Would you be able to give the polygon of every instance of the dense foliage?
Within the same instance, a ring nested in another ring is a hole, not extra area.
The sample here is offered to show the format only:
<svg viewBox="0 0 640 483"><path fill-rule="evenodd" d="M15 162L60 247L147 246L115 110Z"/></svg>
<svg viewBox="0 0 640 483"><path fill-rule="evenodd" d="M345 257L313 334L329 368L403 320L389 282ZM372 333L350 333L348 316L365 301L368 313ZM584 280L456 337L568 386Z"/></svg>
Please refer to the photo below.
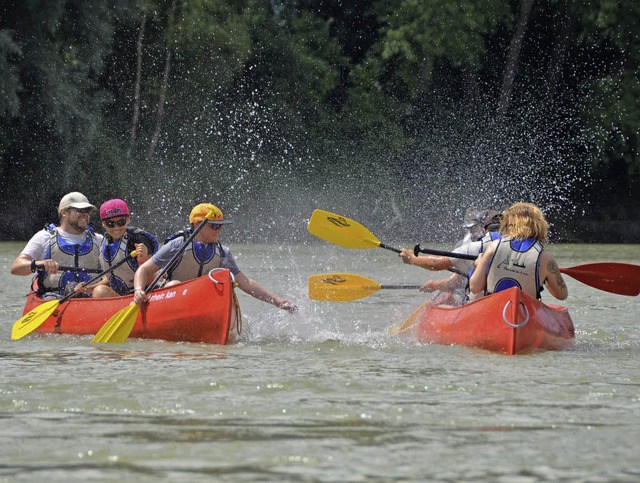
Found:
<svg viewBox="0 0 640 483"><path fill-rule="evenodd" d="M539 203L561 222L582 213L589 219L637 220L637 201L630 195L640 175L638 152L640 40L640 3L634 0L427 0L235 0L8 0L0 6L0 173L2 183L0 239L26 239L46 221L54 221L58 199L67 191L82 190L95 204L113 196L127 199L146 226L164 233L183 225L190 206L204 200L218 203L229 213L257 223L245 230L257 240L268 240L288 226L294 239L304 231L304 219L315 206L361 216L404 236L428 238L435 230L451 230L469 204L502 206L522 198ZM567 239L589 235L589 230L575 226L557 231ZM634 239L628 231L615 233L618 240ZM433 222L425 228L412 215Z"/></svg>

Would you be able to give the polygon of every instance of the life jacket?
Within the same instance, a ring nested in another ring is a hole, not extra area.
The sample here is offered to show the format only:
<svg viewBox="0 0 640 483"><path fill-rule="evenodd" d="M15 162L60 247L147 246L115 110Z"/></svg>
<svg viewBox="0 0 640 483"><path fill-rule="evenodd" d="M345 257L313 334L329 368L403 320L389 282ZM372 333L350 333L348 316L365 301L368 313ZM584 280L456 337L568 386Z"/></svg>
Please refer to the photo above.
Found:
<svg viewBox="0 0 640 483"><path fill-rule="evenodd" d="M484 252L487 245L501 237L501 233L499 232L492 232L494 231L486 233L480 240L481 244L481 246L480 251L478 255Z"/></svg>
<svg viewBox="0 0 640 483"><path fill-rule="evenodd" d="M44 228L51 234L45 253L44 258L53 260L62 266L90 269L100 271L99 255L100 251L98 240L92 229L86 229L86 239L80 244L69 243L62 238L57 227L50 225ZM54 293L63 294L68 284L75 284L89 281L92 277L91 273L73 270L59 271L53 275L45 271L39 272L37 276L38 296L47 293Z"/></svg>
<svg viewBox="0 0 640 483"><path fill-rule="evenodd" d="M470 254L474 255L479 256L485 251L488 245L495 240L500 238L501 234L498 232L488 232L477 242L471 245L475 250L470 250ZM471 293L469 286L469 279L475 270L476 269L472 267L467 277L465 288L465 302L472 301L482 297L481 293L475 294Z"/></svg>
<svg viewBox="0 0 640 483"><path fill-rule="evenodd" d="M526 293L539 299L542 289L540 282L539 267L539 260L544 246L531 237L520 241L509 237L504 237L499 242L488 269L485 295L501 291L514 286L518 287Z"/></svg>
<svg viewBox="0 0 640 483"><path fill-rule="evenodd" d="M120 240L112 241L110 236L106 234L100 248L100 264L102 269L105 270L117 264L128 256L135 248L135 244L144 243L147 247L150 255L158 251L158 241L154 236L143 230L129 226ZM109 285L114 291L120 295L126 295L131 293L134 285L133 282L135 272L139 266L137 258L129 258L127 261L112 271L109 277Z"/></svg>
<svg viewBox="0 0 640 483"><path fill-rule="evenodd" d="M468 268L453 272L459 276L464 278L464 284L458 288L445 292L439 291L435 291L431 300L436 305L446 304L447 305L462 305L481 296L472 294L469 288L469 278L473 272L472 263L464 264ZM486 248L489 243L500 238L500 233L493 231L485 234L480 240L473 241L469 241L457 247L467 245L467 255L479 256ZM469 269L470 265L470 273L466 273L466 269Z"/></svg>
<svg viewBox="0 0 640 483"><path fill-rule="evenodd" d="M193 240L186 248L174 266L167 272L169 280L175 280L184 281L199 277L207 273L212 269L221 267L222 260L226 254L220 242L213 244L206 244ZM166 243L179 237L187 238L192 232L191 228L170 236L164 241Z"/></svg>

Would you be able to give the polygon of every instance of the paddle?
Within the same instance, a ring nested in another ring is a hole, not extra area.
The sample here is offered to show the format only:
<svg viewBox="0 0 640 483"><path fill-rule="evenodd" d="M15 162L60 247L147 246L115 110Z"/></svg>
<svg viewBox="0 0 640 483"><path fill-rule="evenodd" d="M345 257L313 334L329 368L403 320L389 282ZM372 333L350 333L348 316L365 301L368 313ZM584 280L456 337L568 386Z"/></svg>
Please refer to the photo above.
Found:
<svg viewBox="0 0 640 483"><path fill-rule="evenodd" d="M633 296L638 296L640 293L640 266L626 263L606 262L598 262L566 268L560 268L561 272L589 286L608 292L622 295Z"/></svg>
<svg viewBox="0 0 640 483"><path fill-rule="evenodd" d="M308 230L311 234L330 242L348 248L363 249L367 249L380 247L400 254L402 250L382 243L374 234L361 224L344 216L318 209L315 209L308 224ZM428 253L436 255L474 260L476 257L437 250L425 249L420 249L424 253ZM448 270L463 276L469 276L454 268ZM415 252L420 245L416 245Z"/></svg>
<svg viewBox="0 0 640 483"><path fill-rule="evenodd" d="M401 250L381 243L374 234L370 232L367 228L355 221L340 215L319 209L315 209L308 223L308 230L311 234L330 242L348 248L365 249L381 247L400 254Z"/></svg>
<svg viewBox="0 0 640 483"><path fill-rule="evenodd" d="M58 266L58 271L68 271L88 273L98 273L102 270L99 269L79 267L67 266ZM44 269L44 265L38 264L35 265L35 266L37 270L42 270Z"/></svg>
<svg viewBox="0 0 640 483"><path fill-rule="evenodd" d="M566 268L560 268L561 272L585 284L607 292L623 295L636 296L640 294L640 266L631 264L610 262L601 262ZM332 243L349 248L363 249L381 247L399 253L399 249L382 244L368 229L357 222L346 217L333 213L317 209L313 213L308 225L308 231L312 234ZM476 260L476 256L445 251L421 248L419 244L414 247L414 252L416 256L420 253L470 260Z"/></svg>
<svg viewBox="0 0 640 483"><path fill-rule="evenodd" d="M128 306L115 313L100 329L91 341L93 343L122 343L127 339L135 324L140 308L138 304L133 303ZM173 265L183 253L186 248L193 240L199 232L214 215L215 210L212 209L194 230L168 262L157 274L155 278L145 290L145 295L150 292L164 275Z"/></svg>
<svg viewBox="0 0 640 483"><path fill-rule="evenodd" d="M414 253L416 257L420 253L442 256L467 260L476 260L478 256L472 255L459 253L439 250L425 248L421 248L419 243L414 248Z"/></svg>
<svg viewBox="0 0 640 483"><path fill-rule="evenodd" d="M24 337L35 330L64 302L81 292L72 292L60 299L48 301L41 304L15 322L12 328L12 339L16 340ZM84 284L89 285L110 272L114 270L134 256L138 253L134 250L125 258L113 266L103 271Z"/></svg>
<svg viewBox="0 0 640 483"><path fill-rule="evenodd" d="M360 275L345 273L332 273L328 274L319 274L311 275L308 280L308 291L310 300L335 301L351 301L367 297L382 289L418 289L421 285L382 285L369 278Z"/></svg>

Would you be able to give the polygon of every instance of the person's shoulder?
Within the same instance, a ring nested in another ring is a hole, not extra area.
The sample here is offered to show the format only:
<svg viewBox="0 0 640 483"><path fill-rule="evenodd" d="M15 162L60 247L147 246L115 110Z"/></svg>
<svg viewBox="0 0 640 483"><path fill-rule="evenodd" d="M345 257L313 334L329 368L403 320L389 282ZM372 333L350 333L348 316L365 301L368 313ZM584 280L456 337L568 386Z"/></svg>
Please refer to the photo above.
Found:
<svg viewBox="0 0 640 483"><path fill-rule="evenodd" d="M480 250L483 244L479 241L472 241L474 242L469 242L462 245L454 249L453 252L459 254L477 254Z"/></svg>
<svg viewBox="0 0 640 483"><path fill-rule="evenodd" d="M501 238L501 234L498 232L493 231L487 233L481 238L481 242L486 243L484 244L490 243Z"/></svg>
<svg viewBox="0 0 640 483"><path fill-rule="evenodd" d="M49 229L45 228L42 229L37 231L31 238L31 240L42 240L47 239L51 237L52 233Z"/></svg>
<svg viewBox="0 0 640 483"><path fill-rule="evenodd" d="M549 263L556 263L554 258L548 251L544 250L543 249L540 253L539 258L540 264L545 266Z"/></svg>
<svg viewBox="0 0 640 483"><path fill-rule="evenodd" d="M176 238L167 239L160 250L166 251L169 250L175 250L179 248L183 245L184 241L184 239L180 237Z"/></svg>
<svg viewBox="0 0 640 483"><path fill-rule="evenodd" d="M86 230L84 234L85 238L88 234L88 236L94 239L96 243L101 244L103 241L105 237L103 235L92 230Z"/></svg>
<svg viewBox="0 0 640 483"><path fill-rule="evenodd" d="M164 243L166 244L170 241L177 239L181 242L186 241L190 235L191 235L192 231L190 228L186 228L188 229L181 230L174 233L170 235L165 238Z"/></svg>
<svg viewBox="0 0 640 483"><path fill-rule="evenodd" d="M148 231L138 227L130 226L126 229L128 233L138 235L150 237L155 239L156 238L153 234Z"/></svg>
<svg viewBox="0 0 640 483"><path fill-rule="evenodd" d="M126 229L132 239L137 241L138 240L142 240L146 239L152 243L157 245L158 241L157 237L151 233L147 231L140 228L130 226Z"/></svg>

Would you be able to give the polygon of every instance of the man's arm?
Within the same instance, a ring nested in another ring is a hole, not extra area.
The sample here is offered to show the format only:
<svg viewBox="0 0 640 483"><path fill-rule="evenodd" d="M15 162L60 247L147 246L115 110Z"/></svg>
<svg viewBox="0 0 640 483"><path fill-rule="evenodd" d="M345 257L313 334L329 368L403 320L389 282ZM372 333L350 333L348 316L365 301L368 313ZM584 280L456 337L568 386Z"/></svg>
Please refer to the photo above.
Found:
<svg viewBox="0 0 640 483"><path fill-rule="evenodd" d="M412 250L407 249L403 249L399 255L405 264L414 265L433 271L440 271L452 268L452 263L449 257L426 255L428 256L416 256Z"/></svg>
<svg viewBox="0 0 640 483"><path fill-rule="evenodd" d="M241 290L257 299L271 304L277 307L292 313L297 311L297 307L293 303L286 299L272 294L263 287L256 281L246 276L244 273L240 272L235 275L235 280Z"/></svg>
<svg viewBox="0 0 640 483"><path fill-rule="evenodd" d="M10 269L11 274L15 275L24 276L30 275L35 272L32 269L32 263L34 259L29 255L22 253L12 262ZM56 261L49 259L45 260L34 260L39 269L41 268L51 274L57 273L59 265Z"/></svg>

